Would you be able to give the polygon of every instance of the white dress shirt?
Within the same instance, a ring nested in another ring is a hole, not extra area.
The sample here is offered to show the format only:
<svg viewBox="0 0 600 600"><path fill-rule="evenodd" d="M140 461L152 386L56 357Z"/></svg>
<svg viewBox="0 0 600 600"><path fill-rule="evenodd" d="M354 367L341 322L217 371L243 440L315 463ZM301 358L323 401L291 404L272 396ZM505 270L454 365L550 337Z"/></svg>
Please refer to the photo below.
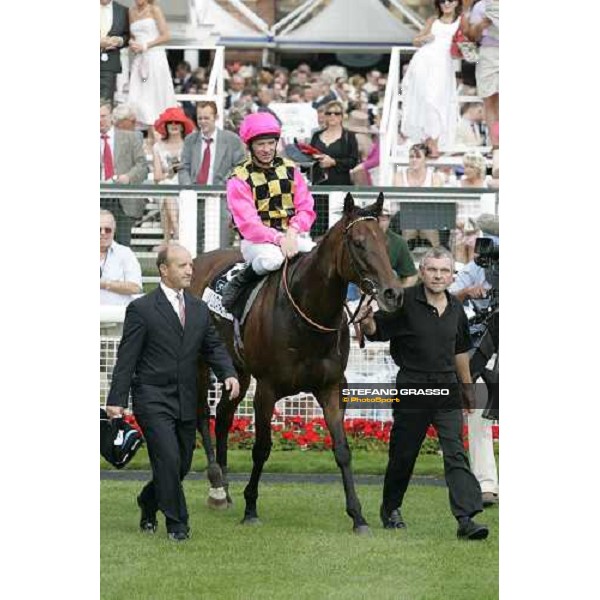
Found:
<svg viewBox="0 0 600 600"><path fill-rule="evenodd" d="M175 290L167 286L161 281L159 285L169 301L174 310L177 317L179 320L179 294L183 290ZM185 309L185 298L183 295L184 305L184 311Z"/></svg>
<svg viewBox="0 0 600 600"><path fill-rule="evenodd" d="M108 33L112 27L113 21L113 4L111 1L109 4L105 5L100 4L100 38L106 37Z"/></svg>

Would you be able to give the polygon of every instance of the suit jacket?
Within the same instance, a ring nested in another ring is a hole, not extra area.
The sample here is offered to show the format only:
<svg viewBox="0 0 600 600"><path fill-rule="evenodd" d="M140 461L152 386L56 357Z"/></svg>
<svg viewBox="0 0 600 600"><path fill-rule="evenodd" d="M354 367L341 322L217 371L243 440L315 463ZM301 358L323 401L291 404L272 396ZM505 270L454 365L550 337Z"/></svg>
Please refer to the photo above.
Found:
<svg viewBox="0 0 600 600"><path fill-rule="evenodd" d="M219 129L217 134L216 153L212 158L214 165L213 185L224 185L232 169L245 159L246 153L244 145L238 135L232 132ZM185 139L182 154L182 167L178 174L178 180L181 185L191 185L195 183L202 162L201 149L201 132L197 131L189 135Z"/></svg>
<svg viewBox="0 0 600 600"><path fill-rule="evenodd" d="M123 47L127 47L130 38L129 25L129 15L128 10L125 6L113 1L113 20L111 28L107 35L109 36L118 36L123 38ZM108 56L108 60L104 61L100 60L100 70L118 73L122 71L120 55L120 48L112 50L105 51ZM101 50L100 55L104 52Z"/></svg>
<svg viewBox="0 0 600 600"><path fill-rule="evenodd" d="M167 411L170 415L183 420L194 420L197 414L197 366L200 355L207 362L220 380L237 376L228 352L213 323L206 303L184 291L186 322L185 329L160 286L152 292L130 303L127 307L122 337L107 401L108 405L127 407L130 389L133 397L133 409L136 414L150 415Z"/></svg>
<svg viewBox="0 0 600 600"><path fill-rule="evenodd" d="M138 133L123 130L115 128L114 153L114 166L116 175L120 175L125 174L129 175L131 184L138 184L143 182L146 178L148 174L148 168L146 159L143 148L143 142L141 137ZM143 214L146 203L146 199L142 198L120 198L121 206L126 215L136 218L140 218Z"/></svg>

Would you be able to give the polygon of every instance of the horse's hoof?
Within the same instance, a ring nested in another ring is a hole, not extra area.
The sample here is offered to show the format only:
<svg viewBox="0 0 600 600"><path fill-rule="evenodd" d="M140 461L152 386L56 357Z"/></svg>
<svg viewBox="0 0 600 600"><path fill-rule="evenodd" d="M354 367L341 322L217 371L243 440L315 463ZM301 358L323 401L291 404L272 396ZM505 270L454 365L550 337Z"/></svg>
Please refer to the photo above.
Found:
<svg viewBox="0 0 600 600"><path fill-rule="evenodd" d="M230 506L227 502L226 500L219 500L209 497L208 496L207 503L207 504L210 509L217 510L227 510Z"/></svg>
<svg viewBox="0 0 600 600"><path fill-rule="evenodd" d="M263 524L262 523L258 517L244 517L241 522L242 525L254 526L258 526Z"/></svg>
<svg viewBox="0 0 600 600"><path fill-rule="evenodd" d="M221 487L217 488L211 487L209 490L209 495L207 501L208 507L217 510L225 510L228 508L228 504L226 494L224 488Z"/></svg>
<svg viewBox="0 0 600 600"><path fill-rule="evenodd" d="M362 536L373 536L372 532L370 528L367 524L363 524L365 525L360 525L353 528L353 532L357 535Z"/></svg>

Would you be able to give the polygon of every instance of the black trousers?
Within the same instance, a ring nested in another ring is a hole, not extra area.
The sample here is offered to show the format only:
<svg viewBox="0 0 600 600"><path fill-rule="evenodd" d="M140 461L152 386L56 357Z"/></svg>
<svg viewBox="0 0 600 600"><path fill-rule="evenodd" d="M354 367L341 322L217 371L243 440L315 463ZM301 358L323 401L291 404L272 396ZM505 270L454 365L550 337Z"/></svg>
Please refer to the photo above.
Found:
<svg viewBox="0 0 600 600"><path fill-rule="evenodd" d="M130 246L131 238L131 232L135 219L125 214L118 198L100 198L100 207L109 211L115 216L116 226L115 238L117 242L123 245Z"/></svg>
<svg viewBox="0 0 600 600"><path fill-rule="evenodd" d="M401 506L422 444L429 424L436 426L443 455L445 477L448 489L451 511L456 518L473 516L483 510L480 485L470 469L468 458L463 446L463 418L457 386L451 396L413 400L410 404L404 403L394 407L394 420L390 435L389 459L384 481L383 496L384 509L388 512ZM400 371L397 378L397 387L414 383L448 384L457 382L455 375L446 373L409 373Z"/></svg>
<svg viewBox="0 0 600 600"><path fill-rule="evenodd" d="M136 414L136 418L144 433L152 468L153 478L141 491L140 500L148 512L162 511L166 519L167 532L188 531L188 514L182 481L190 470L196 438L196 420L181 421L165 413L151 415Z"/></svg>
<svg viewBox="0 0 600 600"><path fill-rule="evenodd" d="M113 102L115 90L116 90L116 79L117 73L110 71L104 71L100 70L100 98L112 101Z"/></svg>

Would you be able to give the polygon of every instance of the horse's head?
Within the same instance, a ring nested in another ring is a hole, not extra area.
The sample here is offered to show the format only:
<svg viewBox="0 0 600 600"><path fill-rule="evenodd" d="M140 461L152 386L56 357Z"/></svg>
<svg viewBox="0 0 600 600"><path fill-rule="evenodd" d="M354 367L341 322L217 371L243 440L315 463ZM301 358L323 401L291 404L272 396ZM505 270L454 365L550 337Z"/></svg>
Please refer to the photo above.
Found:
<svg viewBox="0 0 600 600"><path fill-rule="evenodd" d="M357 284L365 294L374 294L380 308L385 311L391 312L398 309L402 305L403 292L398 279L391 266L387 250L386 237L379 225L378 218L382 210L384 199L383 193L379 193L376 203L364 208L355 207L353 196L349 193L345 197L343 216L339 225L342 231L344 247L341 269L341 274L346 280Z"/></svg>

